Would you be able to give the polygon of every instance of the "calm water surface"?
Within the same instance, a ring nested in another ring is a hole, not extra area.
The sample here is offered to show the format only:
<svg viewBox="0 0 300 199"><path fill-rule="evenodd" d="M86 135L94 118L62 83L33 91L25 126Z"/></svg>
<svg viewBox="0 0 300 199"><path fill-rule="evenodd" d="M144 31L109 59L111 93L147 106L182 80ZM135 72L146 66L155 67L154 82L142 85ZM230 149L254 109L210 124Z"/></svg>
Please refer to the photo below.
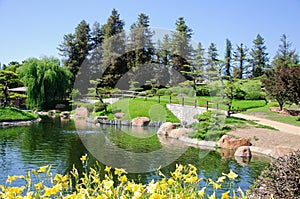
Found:
<svg viewBox="0 0 300 199"><path fill-rule="evenodd" d="M170 171L174 171L176 164L194 164L199 170L199 175L203 177L215 179L224 173L228 173L230 169L239 174L237 185L244 189L248 189L253 181L268 164L268 160L264 158L253 157L251 161L246 165L238 163L234 158L231 151L213 151L205 150L184 145L181 143L172 143L172 140L160 139L156 136L156 129L133 130L126 128L122 129L105 127L93 127L82 130L76 126L73 120L67 121L62 121L59 118L55 119L45 119L41 122L27 127L19 127L0 129L0 184L4 184L8 175L25 175L28 170L51 164L53 169L53 173L68 173L74 165L80 169L81 165L80 157L84 154L88 154L91 162L96 162L94 156L100 154L105 157L107 161L118 161L118 154L113 150L104 150L103 145L99 149L99 143L93 140L100 135L104 135L106 140L110 140L109 144L137 153L146 153L157 150L164 146L171 147L177 146L179 151L185 148L185 152L175 161L165 166L161 169L164 174L168 175ZM143 182L147 182L159 178L156 172L149 172L145 173L134 173L127 175L131 178ZM153 169L158 164L156 159L147 159L146 164ZM81 140L89 140L89 149L94 148L89 152ZM132 161L132 169L138 165L138 162ZM164 159L168 153L157 155ZM105 149L111 147L106 144ZM105 164L101 164L103 169Z"/></svg>

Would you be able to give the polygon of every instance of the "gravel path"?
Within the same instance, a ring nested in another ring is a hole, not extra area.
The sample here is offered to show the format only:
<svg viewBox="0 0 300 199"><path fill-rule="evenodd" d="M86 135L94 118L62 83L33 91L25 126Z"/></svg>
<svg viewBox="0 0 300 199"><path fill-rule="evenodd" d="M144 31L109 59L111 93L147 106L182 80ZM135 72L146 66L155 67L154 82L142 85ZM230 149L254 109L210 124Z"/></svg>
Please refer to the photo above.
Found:
<svg viewBox="0 0 300 199"><path fill-rule="evenodd" d="M244 114L232 114L232 116L249 120L251 120L259 124L266 125L273 127L279 130L280 132L285 133L291 134L298 135L300 136L300 127L287 124L279 122L266 119L257 117L255 116ZM300 140L299 141L300 143Z"/></svg>

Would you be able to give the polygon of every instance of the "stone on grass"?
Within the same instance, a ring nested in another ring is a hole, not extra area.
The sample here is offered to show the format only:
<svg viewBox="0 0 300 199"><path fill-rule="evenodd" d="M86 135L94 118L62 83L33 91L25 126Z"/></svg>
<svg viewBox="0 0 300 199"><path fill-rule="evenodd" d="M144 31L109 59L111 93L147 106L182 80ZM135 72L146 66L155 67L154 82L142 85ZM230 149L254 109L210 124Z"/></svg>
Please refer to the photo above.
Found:
<svg viewBox="0 0 300 199"><path fill-rule="evenodd" d="M119 119L123 118L123 116L124 118L126 114L121 112L116 113L114 114L114 118Z"/></svg>
<svg viewBox="0 0 300 199"><path fill-rule="evenodd" d="M137 117L133 119L132 122L132 126L140 126L138 127L147 126L150 122L150 118L146 117Z"/></svg>

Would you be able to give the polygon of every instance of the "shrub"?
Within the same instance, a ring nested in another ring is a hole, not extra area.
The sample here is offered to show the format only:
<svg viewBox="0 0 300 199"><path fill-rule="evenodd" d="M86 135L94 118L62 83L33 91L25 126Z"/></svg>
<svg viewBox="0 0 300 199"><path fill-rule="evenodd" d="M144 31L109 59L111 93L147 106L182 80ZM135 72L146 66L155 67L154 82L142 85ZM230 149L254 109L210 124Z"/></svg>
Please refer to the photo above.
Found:
<svg viewBox="0 0 300 199"><path fill-rule="evenodd" d="M106 109L108 105L108 104L100 102L95 102L94 107L94 112L99 112L105 110L106 110Z"/></svg>
<svg viewBox="0 0 300 199"><path fill-rule="evenodd" d="M262 84L260 80L258 79L247 79L245 80L241 80L237 82L236 81L235 87L236 87L235 91L235 95L236 99L240 99L253 100L265 99L265 94L261 89Z"/></svg>
<svg viewBox="0 0 300 199"><path fill-rule="evenodd" d="M272 163L271 163L267 169L265 169L254 183L252 187L252 198L267 198L271 196L274 198L300 198L300 151L299 151L292 153L294 154L284 156L277 159Z"/></svg>
<svg viewBox="0 0 300 199"><path fill-rule="evenodd" d="M197 96L209 96L210 95L209 88L208 89L207 85L199 85L201 86L197 86L197 93L196 91Z"/></svg>

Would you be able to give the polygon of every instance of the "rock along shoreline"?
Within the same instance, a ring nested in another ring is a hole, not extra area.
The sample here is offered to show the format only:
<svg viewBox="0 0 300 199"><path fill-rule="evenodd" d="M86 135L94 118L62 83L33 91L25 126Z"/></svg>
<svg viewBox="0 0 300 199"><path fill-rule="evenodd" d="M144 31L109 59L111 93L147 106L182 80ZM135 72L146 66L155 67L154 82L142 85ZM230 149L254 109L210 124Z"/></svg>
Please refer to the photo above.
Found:
<svg viewBox="0 0 300 199"><path fill-rule="evenodd" d="M37 119L25 121L12 121L0 122L0 128L13 127L24 126L28 126L32 124L37 123L41 121L41 118L37 118Z"/></svg>

